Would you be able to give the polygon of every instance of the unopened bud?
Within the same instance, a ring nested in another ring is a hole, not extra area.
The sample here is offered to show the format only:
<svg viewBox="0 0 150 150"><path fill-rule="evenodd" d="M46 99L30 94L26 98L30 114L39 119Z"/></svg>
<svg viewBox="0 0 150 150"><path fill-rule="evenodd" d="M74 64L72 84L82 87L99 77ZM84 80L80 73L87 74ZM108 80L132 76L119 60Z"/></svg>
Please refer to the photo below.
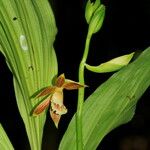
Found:
<svg viewBox="0 0 150 150"><path fill-rule="evenodd" d="M89 34L92 34L98 32L102 26L104 20L105 14L105 6L104 5L100 5L96 10L93 15L90 21L89 26Z"/></svg>
<svg viewBox="0 0 150 150"><path fill-rule="evenodd" d="M88 0L87 5L86 3L85 13L85 17L88 24L89 24L92 17L95 11L100 5L100 0L96 0L94 4L94 2L91 2L91 0Z"/></svg>

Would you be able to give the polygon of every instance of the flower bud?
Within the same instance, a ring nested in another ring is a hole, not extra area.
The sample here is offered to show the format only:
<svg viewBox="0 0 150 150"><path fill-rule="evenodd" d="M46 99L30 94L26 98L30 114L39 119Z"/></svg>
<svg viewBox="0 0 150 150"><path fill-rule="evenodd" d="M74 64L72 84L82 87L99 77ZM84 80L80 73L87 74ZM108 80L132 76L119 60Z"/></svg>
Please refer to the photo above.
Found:
<svg viewBox="0 0 150 150"><path fill-rule="evenodd" d="M104 5L100 5L95 11L92 17L91 18L89 25L89 34L92 34L98 32L102 26L105 15L105 6Z"/></svg>
<svg viewBox="0 0 150 150"><path fill-rule="evenodd" d="M88 24L89 24L92 16L95 11L100 5L100 0L96 0L95 3L91 2L91 0L88 0L87 5L86 3L85 13L85 17Z"/></svg>

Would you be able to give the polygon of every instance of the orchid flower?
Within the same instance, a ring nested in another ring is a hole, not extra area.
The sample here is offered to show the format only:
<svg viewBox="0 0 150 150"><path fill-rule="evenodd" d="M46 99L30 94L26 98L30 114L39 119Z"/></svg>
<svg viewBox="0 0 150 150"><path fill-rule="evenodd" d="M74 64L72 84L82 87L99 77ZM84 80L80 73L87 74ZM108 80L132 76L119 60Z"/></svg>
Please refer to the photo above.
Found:
<svg viewBox="0 0 150 150"><path fill-rule="evenodd" d="M54 86L49 86L45 88L38 94L37 94L36 98L38 98L44 96L46 96L45 97L40 104L37 105L33 111L32 115L36 116L42 113L45 109L49 107L50 115L52 119L53 120L56 127L58 128L58 126L61 116L62 115L67 113L67 110L63 103L63 89L70 90L78 89L82 87L86 87L85 85L81 85L80 83L72 81L73 80L65 79L65 74L61 74L56 80L56 82Z"/></svg>

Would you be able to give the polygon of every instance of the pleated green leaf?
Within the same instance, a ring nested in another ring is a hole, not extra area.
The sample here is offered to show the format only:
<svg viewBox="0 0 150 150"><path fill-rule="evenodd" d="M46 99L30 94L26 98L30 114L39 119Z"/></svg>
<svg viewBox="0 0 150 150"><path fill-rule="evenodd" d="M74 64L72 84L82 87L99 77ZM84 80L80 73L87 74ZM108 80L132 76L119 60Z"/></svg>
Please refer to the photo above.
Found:
<svg viewBox="0 0 150 150"><path fill-rule="evenodd" d="M104 83L99 87L96 90L84 103L83 116L83 138L84 150L95 150L105 135L115 128L122 124L124 124L131 120L135 112L136 104L142 95L149 86L150 84L150 48L146 49L135 61L122 69L116 73L111 77ZM60 144L59 150L76 150L76 128L75 115L70 123L66 132Z"/></svg>
<svg viewBox="0 0 150 150"><path fill-rule="evenodd" d="M14 150L14 149L6 133L5 132L5 131L0 123L0 148L3 150Z"/></svg>
<svg viewBox="0 0 150 150"><path fill-rule="evenodd" d="M33 94L43 88L50 85L52 81L53 77L57 75L57 62L55 52L53 48L53 44L55 37L57 31L53 14L52 10L49 4L48 0L0 0L0 51L4 54L7 63L13 75L14 85L17 102L18 108L25 125L30 144L32 150L40 150L42 141L43 127L45 122L46 114L45 112L41 115L37 117L34 117L30 115L34 107L41 99L36 100L30 99Z"/></svg>

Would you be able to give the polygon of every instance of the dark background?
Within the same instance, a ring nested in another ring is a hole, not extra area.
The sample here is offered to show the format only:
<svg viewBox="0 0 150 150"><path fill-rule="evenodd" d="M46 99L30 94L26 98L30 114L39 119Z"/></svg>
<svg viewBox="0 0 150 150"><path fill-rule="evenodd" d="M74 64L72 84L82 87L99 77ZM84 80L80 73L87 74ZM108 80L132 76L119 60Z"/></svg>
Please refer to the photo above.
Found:
<svg viewBox="0 0 150 150"><path fill-rule="evenodd" d="M91 42L90 50L88 60L87 62L92 65L97 65L112 58L135 51L141 51L150 46L150 0L103 0L102 2L106 7L106 17L101 31L94 35ZM65 73L66 77L77 81L79 63L82 56L87 30L87 25L84 16L84 11L86 0L73 0L75 1L67 0L51 0L51 2L54 12L58 29L58 32L55 43L55 48L57 55L59 67L59 74ZM146 149L146 147L150 141L150 94L148 89L138 103L135 116L130 123L123 125L114 130L104 138L98 149L105 150L133 150L128 147L123 149L124 145L138 147L134 150L150 150L150 148ZM5 63L4 58L1 54L0 57L0 121L7 132L16 150L28 150L28 143L23 123L17 109L13 87L12 80L12 76ZM59 142L66 129L69 122L76 109L77 95L77 91L65 92L65 104L69 111L66 115L62 117L58 131L54 126L50 118L47 120L44 133L43 150L47 150L49 149L56 150ZM96 74L86 71L86 84L90 85L90 88L86 89L86 97L91 93L102 83L110 77L113 73L101 74Z"/></svg>

